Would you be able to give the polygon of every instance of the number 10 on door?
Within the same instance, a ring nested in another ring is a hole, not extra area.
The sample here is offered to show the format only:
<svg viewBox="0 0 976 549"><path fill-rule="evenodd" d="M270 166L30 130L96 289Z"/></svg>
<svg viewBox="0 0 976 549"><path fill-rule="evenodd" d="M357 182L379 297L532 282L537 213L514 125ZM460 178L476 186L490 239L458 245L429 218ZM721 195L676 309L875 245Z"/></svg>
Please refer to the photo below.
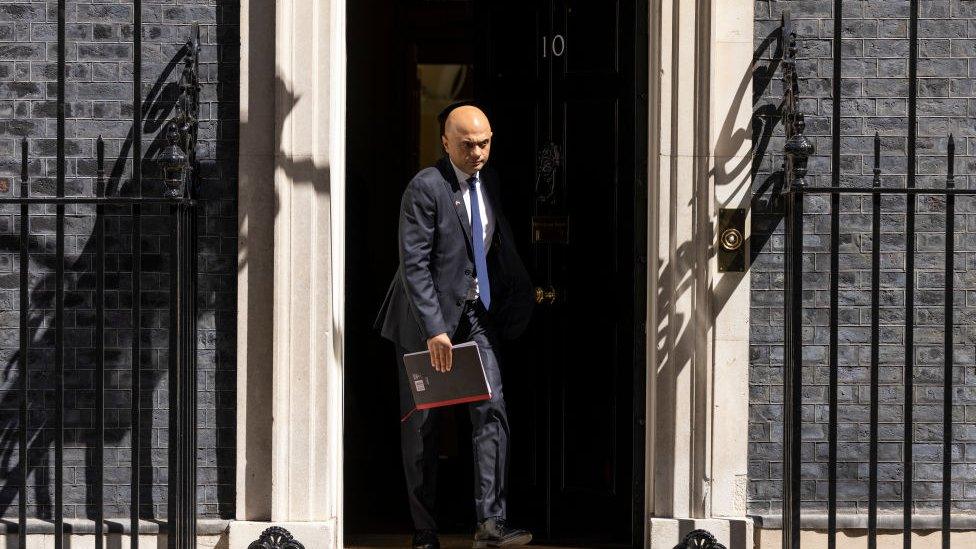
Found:
<svg viewBox="0 0 976 549"><path fill-rule="evenodd" d="M543 58L547 58L550 54L555 57L559 57L563 55L566 46L564 37L560 34L557 34L550 40L548 36L544 36L542 42L542 54Z"/></svg>

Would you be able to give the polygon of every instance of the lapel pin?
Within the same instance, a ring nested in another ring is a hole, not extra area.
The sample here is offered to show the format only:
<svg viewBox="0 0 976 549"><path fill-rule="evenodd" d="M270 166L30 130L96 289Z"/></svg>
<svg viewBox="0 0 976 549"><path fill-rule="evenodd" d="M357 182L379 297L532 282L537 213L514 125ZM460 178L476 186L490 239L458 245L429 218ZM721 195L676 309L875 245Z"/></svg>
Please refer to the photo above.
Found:
<svg viewBox="0 0 976 549"><path fill-rule="evenodd" d="M455 201L455 206L460 206L461 204L461 202L459 201Z"/></svg>

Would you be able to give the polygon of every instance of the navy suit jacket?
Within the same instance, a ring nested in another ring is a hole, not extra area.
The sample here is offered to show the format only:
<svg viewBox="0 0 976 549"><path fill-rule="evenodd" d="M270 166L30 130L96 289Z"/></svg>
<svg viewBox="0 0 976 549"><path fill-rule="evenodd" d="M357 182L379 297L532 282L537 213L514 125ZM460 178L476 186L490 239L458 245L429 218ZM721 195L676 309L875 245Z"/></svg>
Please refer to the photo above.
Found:
<svg viewBox="0 0 976 549"><path fill-rule="evenodd" d="M399 222L399 268L391 283L375 323L381 334L409 352L427 350L426 340L443 332L453 339L474 275L471 229L463 199L463 189L448 158L444 157L435 166L420 171L409 183L402 197ZM489 168L479 173L488 215L495 220L487 237L487 258L491 292L490 321L500 336L511 339L521 334L528 323L534 303L531 280L517 252L509 224L501 210L497 176Z"/></svg>

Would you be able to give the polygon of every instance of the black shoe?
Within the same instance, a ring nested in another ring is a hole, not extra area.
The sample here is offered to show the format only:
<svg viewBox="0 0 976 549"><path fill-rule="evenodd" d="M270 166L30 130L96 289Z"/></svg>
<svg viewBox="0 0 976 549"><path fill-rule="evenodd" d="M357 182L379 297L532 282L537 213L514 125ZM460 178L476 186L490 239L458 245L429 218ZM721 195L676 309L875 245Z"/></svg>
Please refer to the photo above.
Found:
<svg viewBox="0 0 976 549"><path fill-rule="evenodd" d="M433 530L418 530L413 534L412 547L414 549L440 549L439 541L436 532Z"/></svg>
<svg viewBox="0 0 976 549"><path fill-rule="evenodd" d="M520 546L530 543L532 539L532 534L526 530L511 528L507 526L504 519L496 518L489 518L479 524L474 537L473 547L477 549L483 548L494 547Z"/></svg>

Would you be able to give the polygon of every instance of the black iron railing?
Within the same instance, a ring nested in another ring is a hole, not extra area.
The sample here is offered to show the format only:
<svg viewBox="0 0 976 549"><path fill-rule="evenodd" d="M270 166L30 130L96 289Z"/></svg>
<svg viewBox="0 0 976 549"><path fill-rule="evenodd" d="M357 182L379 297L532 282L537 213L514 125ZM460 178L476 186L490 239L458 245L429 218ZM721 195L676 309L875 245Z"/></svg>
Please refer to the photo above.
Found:
<svg viewBox="0 0 976 549"><path fill-rule="evenodd" d="M797 110L796 31L788 13L782 18L784 99L781 113L786 135L783 196L785 209L784 380L783 548L800 549L803 375L803 322L804 198L822 194L830 197L829 249L830 259L829 305L827 456L827 532L829 549L837 547L839 310L839 265L841 196L857 195L871 198L870 321L870 348L867 534L869 549L877 548L879 488L879 396L882 196L903 196L905 201L905 243L903 403L904 411L901 497L903 546L910 549L913 522L914 406L915 313L916 215L918 196L937 196L945 198L944 316L942 417L941 546L950 547L952 493L953 387L954 270L955 200L958 195L976 195L976 189L957 189L954 181L955 143L952 134L947 139L945 188L919 188L916 183L919 0L910 0L907 120L906 183L905 187L881 187L881 138L874 135L872 186L843 186L840 181L841 105L841 58L842 0L834 0L832 131L832 180L829 186L810 186L805 183L807 159L814 151L804 132L803 114Z"/></svg>
<svg viewBox="0 0 976 549"><path fill-rule="evenodd" d="M193 195L199 176L196 155L199 95L198 72L200 45L199 25L194 24L183 54L183 66L174 116L166 124L168 144L158 159L164 176L157 196L142 196L141 1L134 1L132 173L132 194L125 196L107 193L105 175L105 149L101 136L96 143L96 181L94 197L65 196L65 2L58 4L56 196L31 196L29 167L30 153L27 139L21 141L21 195L0 198L0 204L20 205L19 284L19 442L18 547L27 548L28 520L28 475L30 468L28 421L30 364L28 355L31 344L28 321L31 304L29 286L31 253L29 245L32 206L54 205L56 214L54 342L55 395L54 408L54 513L55 549L65 548L64 500L65 346L65 207L92 203L95 207L94 249L95 255L95 442L92 449L96 466L92 486L96 549L104 548L106 528L104 479L106 370L105 365L105 300L106 206L129 207L132 228L131 428L131 547L139 547L141 471L148 465L141 462L142 448L152 441L141 440L139 426L143 423L140 399L142 358L141 337L142 206L168 206L170 222L169 356L169 448L167 541L170 549L188 549L196 546L196 340L195 307L196 279L196 203Z"/></svg>
<svg viewBox="0 0 976 549"><path fill-rule="evenodd" d="M197 440L196 309L197 237L195 205L193 193L199 178L196 153L199 101L198 67L200 44L199 26L194 25L180 79L180 95L177 101L175 115L170 121L167 130L168 145L160 157L166 186L165 196L171 198L170 283L169 401L170 427L169 446L168 543L170 548L184 549L196 546L196 456Z"/></svg>

